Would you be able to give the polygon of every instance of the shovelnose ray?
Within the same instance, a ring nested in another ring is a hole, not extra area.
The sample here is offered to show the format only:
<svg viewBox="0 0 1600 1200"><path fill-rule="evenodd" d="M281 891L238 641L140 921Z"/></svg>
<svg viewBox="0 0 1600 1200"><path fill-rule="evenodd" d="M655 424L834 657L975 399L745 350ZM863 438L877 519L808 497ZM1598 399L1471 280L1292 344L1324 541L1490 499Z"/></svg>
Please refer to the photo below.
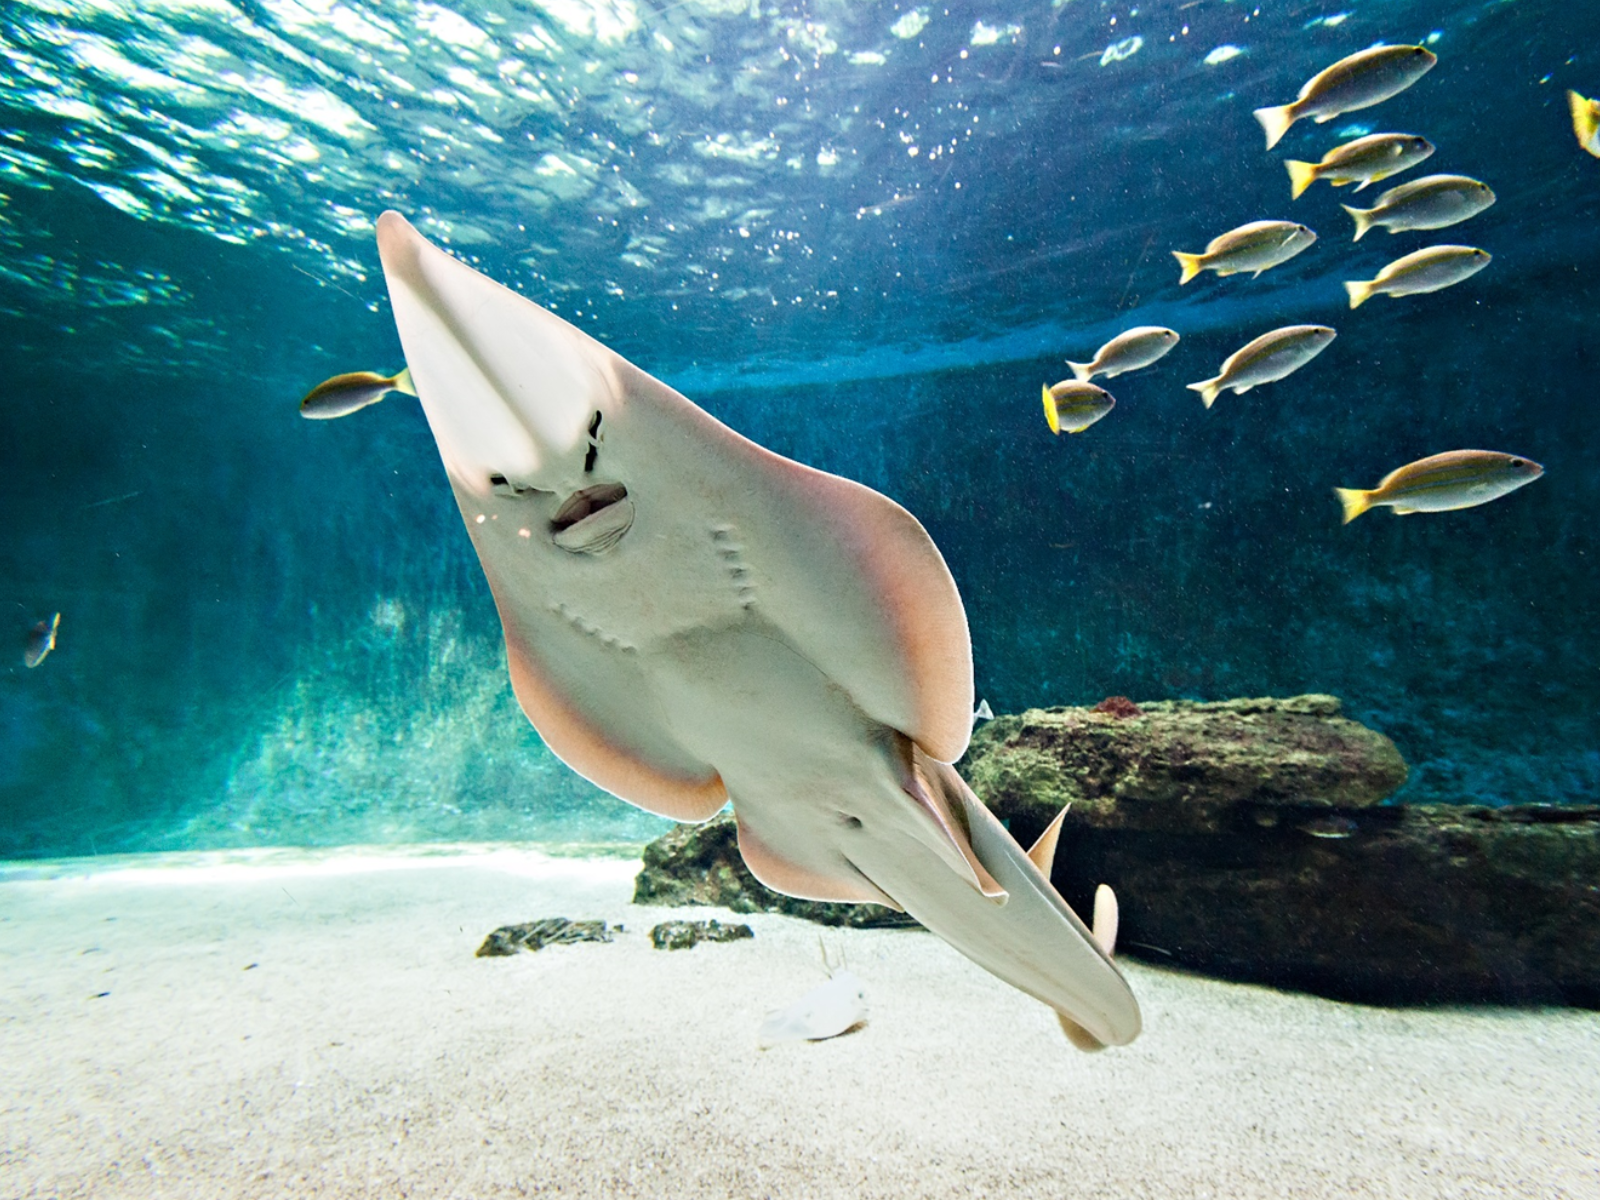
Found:
<svg viewBox="0 0 1600 1200"><path fill-rule="evenodd" d="M967 748L975 689L967 621L952 576L926 531L907 511L869 488L785 459L747 440L580 330L434 247L396 212L378 219L378 245L406 362L502 620L512 683L520 704L552 751L589 780L641 808L684 822L706 821L732 800L742 857L763 884L799 898L900 907L982 967L1053 1008L1077 1045L1127 1044L1140 1032L1139 1006L1108 952L1114 939L1115 901L1095 937L1047 880L1060 818L1027 854L949 766Z"/></svg>

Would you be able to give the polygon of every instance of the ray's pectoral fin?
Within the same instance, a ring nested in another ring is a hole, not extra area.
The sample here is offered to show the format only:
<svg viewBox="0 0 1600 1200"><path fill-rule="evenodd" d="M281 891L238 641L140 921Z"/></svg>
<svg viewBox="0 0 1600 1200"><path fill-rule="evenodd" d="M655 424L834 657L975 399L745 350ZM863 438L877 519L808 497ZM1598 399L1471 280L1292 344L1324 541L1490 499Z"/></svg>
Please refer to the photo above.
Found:
<svg viewBox="0 0 1600 1200"><path fill-rule="evenodd" d="M539 668L537 658L526 650L514 621L504 619L509 672L517 700L550 749L568 765L595 784L648 811L682 822L697 823L711 819L729 799L722 780L715 770L674 770L603 734Z"/></svg>
<svg viewBox="0 0 1600 1200"><path fill-rule="evenodd" d="M974 850L966 817L964 797L971 793L952 765L932 758L912 742L911 747L911 778L905 786L906 792L932 815L941 832L948 841L946 855L953 851L952 867L986 898L1002 903L1007 899L1006 889L998 883Z"/></svg>
<svg viewBox="0 0 1600 1200"><path fill-rule="evenodd" d="M774 851L759 839L736 813L738 841L741 856L753 875L766 886L785 895L814 901L852 903L876 903L901 912L902 907L846 862L841 862L841 872L825 875L800 865Z"/></svg>

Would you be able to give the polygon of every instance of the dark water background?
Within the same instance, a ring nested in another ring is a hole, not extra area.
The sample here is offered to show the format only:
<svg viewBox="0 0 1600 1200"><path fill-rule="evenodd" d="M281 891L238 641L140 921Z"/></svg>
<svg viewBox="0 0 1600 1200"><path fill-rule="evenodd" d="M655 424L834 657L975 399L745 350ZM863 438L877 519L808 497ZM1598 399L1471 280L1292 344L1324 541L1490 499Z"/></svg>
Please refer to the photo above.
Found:
<svg viewBox="0 0 1600 1200"><path fill-rule="evenodd" d="M951 564L972 619L979 691L999 711L1127 694L1140 699L1330 692L1398 742L1414 772L1400 799L1416 802L1595 802L1600 783L1597 401L1600 165L1573 141L1563 91L1600 92L1600 8L1568 3L1097 3L924 6L920 29L912 5L703 3L350 5L336 18L279 2L180 10L19 3L0 10L0 514L0 637L0 856L287 842L512 837L571 842L642 839L660 825L588 787L544 752L511 701L492 607L417 407L395 400L337 423L300 421L295 400L327 373L401 362L368 226L394 206L484 270L556 309L770 448L880 488L923 519ZM1281 162L1383 128L1427 135L1439 151L1420 171L1474 174L1499 193L1494 209L1453 230L1351 240L1339 193L1320 185L1291 205ZM1460 446L1509 450L1544 462L1547 477L1490 507L1400 520L1380 511L1341 529L1333 486L1370 486L1401 462ZM1324 127L1301 123L1268 155L1250 109L1288 101L1310 73L1372 42L1428 40L1441 63L1409 93ZM1118 409L1082 437L1050 437L1037 392L1121 326L1170 323L1185 341L1155 368L1109 382ZM1184 387L1264 329L1308 320L1338 327L1335 345L1296 377L1204 410ZM1313 250L1264 277L1178 285L1171 255L1249 219L1293 216L1321 234ZM1348 310L1340 284L1432 241L1478 244L1496 255L1487 271L1451 291ZM27 628L61 610L60 647L37 671L20 664Z"/></svg>

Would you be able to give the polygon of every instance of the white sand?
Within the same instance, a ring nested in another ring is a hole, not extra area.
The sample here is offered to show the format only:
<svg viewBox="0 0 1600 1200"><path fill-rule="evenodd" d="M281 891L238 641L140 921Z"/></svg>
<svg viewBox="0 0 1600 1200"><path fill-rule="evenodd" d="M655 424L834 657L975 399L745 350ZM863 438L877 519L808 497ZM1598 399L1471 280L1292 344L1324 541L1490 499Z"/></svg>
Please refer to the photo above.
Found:
<svg viewBox="0 0 1600 1200"><path fill-rule="evenodd" d="M820 931L869 987L870 1025L837 1041L755 1049L759 1020L821 980L817 926L781 917L749 917L756 940L662 953L645 936L670 911L630 906L632 862L549 861L523 852L433 857L257 855L75 877L0 882L0 1197L491 1197L527 1195L721 1197L1600 1197L1600 1014L1571 1011L1382 1011L1127 965L1147 1026L1134 1046L1088 1056L1069 1048L1048 1013L920 931ZM550 915L623 921L629 931L614 944L555 947L510 959L474 959L473 950L494 926Z"/></svg>

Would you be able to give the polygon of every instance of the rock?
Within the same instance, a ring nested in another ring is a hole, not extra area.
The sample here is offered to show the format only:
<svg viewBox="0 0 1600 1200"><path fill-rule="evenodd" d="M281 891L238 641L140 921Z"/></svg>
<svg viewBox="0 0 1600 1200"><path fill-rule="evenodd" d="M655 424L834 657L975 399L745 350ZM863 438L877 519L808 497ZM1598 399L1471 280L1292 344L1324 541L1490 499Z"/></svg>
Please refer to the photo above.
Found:
<svg viewBox="0 0 1600 1200"><path fill-rule="evenodd" d="M753 938L754 934L750 926L744 924L724 925L714 919L707 921L670 921L659 924L652 928L650 935L652 942L656 949L676 950L690 948L702 941L723 942Z"/></svg>
<svg viewBox="0 0 1600 1200"><path fill-rule="evenodd" d="M1341 717L1334 697L1311 696L1282 700L1142 704L1140 714L1122 717L1080 709L1053 709L997 718L977 734L964 770L975 790L1025 847L1069 801L1052 880L1074 910L1089 913L1096 883L1110 883L1121 901L1120 953L1223 977L1372 1003L1475 1001L1600 1005L1600 808L1378 805L1405 777L1405 767L1389 739Z"/></svg>
<svg viewBox="0 0 1600 1200"><path fill-rule="evenodd" d="M1408 770L1392 740L1340 715L1340 701L1333 696L1309 695L1283 699L1245 699L1211 703L1164 701L1137 705L1115 696L1096 708L1054 708L995 718L976 731L962 772L991 809L1042 827L1070 802L1073 825L1104 829L1215 832L1239 803L1361 808L1376 804L1404 783Z"/></svg>
<svg viewBox="0 0 1600 1200"><path fill-rule="evenodd" d="M1120 949L1129 954L1210 974L1371 1003L1474 1001L1600 1006L1600 807L1395 806L1332 811L1321 807L1244 807L1227 828L1214 832L1099 829L1068 820L1062 833L1053 881L1076 911L1088 912L1095 882L1113 885L1122 909Z"/></svg>
<svg viewBox="0 0 1600 1200"><path fill-rule="evenodd" d="M605 921L572 921L560 916L517 925L502 926L490 933L475 953L475 957L510 956L523 949L537 951L546 945L579 942L612 942L612 937Z"/></svg>
<svg viewBox="0 0 1600 1200"><path fill-rule="evenodd" d="M776 893L762 885L749 871L738 851L736 821L726 812L700 825L681 825L645 847L633 899L634 903L668 906L703 905L722 907L739 913L778 912L830 925L859 927L916 926L916 922L904 914L877 904L830 903L802 900Z"/></svg>

